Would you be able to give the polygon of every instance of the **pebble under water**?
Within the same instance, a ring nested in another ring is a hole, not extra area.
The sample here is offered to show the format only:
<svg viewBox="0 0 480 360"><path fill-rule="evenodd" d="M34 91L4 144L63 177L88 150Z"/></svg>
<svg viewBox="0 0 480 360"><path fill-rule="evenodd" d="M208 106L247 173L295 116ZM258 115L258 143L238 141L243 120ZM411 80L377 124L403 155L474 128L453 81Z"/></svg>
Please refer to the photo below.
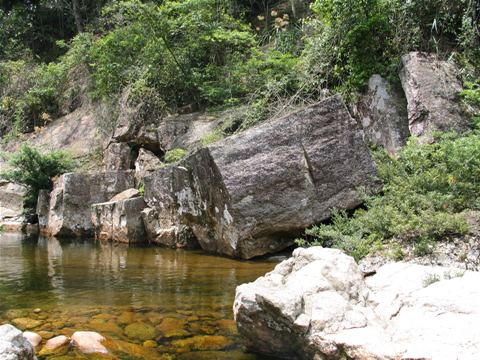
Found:
<svg viewBox="0 0 480 360"><path fill-rule="evenodd" d="M50 358L57 360L92 359L176 359L180 360L195 359L261 359L261 357L247 352L233 320L232 306L237 285L252 281L273 269L278 261L263 259L244 261L208 255L200 251L173 250L157 247L108 243L87 239L61 239L15 234L2 234L0 238L0 324L10 323L20 329L39 333L45 341L57 335L71 336L75 331L95 331L106 337L105 345L110 354L83 354L71 348L65 355Z"/></svg>

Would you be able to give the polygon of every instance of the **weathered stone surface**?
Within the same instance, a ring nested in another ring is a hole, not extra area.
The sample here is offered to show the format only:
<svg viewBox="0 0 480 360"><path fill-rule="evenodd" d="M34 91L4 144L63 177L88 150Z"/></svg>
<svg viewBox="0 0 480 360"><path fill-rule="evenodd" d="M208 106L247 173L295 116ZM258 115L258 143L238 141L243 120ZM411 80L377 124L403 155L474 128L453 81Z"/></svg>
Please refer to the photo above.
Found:
<svg viewBox="0 0 480 360"><path fill-rule="evenodd" d="M406 143L410 135L408 123L407 103L403 89L398 85L394 85L390 84L379 75L373 75L370 79L368 85L368 92L363 101L359 107L359 115L366 139L373 144L383 146L390 154L396 154Z"/></svg>
<svg viewBox="0 0 480 360"><path fill-rule="evenodd" d="M104 171L110 171L131 170L133 163L133 159L132 152L129 146L125 143L110 143L106 150L104 152L104 156L103 167Z"/></svg>
<svg viewBox="0 0 480 360"><path fill-rule="evenodd" d="M72 339L74 346L84 353L108 353L107 348L100 343L106 340L103 336L95 332L85 331L77 331L72 335Z"/></svg>
<svg viewBox="0 0 480 360"><path fill-rule="evenodd" d="M173 174L176 168L172 164L161 168L150 175L144 178L145 198L148 208L144 209L142 213L143 222L144 222L149 242L154 243L173 248L195 248L199 247L198 241L193 234L190 228L184 225L179 217L173 189Z"/></svg>
<svg viewBox="0 0 480 360"><path fill-rule="evenodd" d="M441 60L435 55L418 52L413 52L401 57L400 64L400 78L408 103L408 115L410 131L413 136L419 137L427 134L431 126L442 132L457 131L461 132L467 130L469 119L465 115L457 95L462 89L461 81L456 76L457 66L451 62Z"/></svg>
<svg viewBox="0 0 480 360"><path fill-rule="evenodd" d="M47 226L48 222L48 217L50 201L50 191L46 189L41 189L43 190L39 190L39 194L38 195L36 213L38 217L38 221L39 227L44 230Z"/></svg>
<svg viewBox="0 0 480 360"><path fill-rule="evenodd" d="M38 334L33 332L27 331L26 330L23 334L24 337L29 341L33 348L35 348L41 343L42 339L42 337Z"/></svg>
<svg viewBox="0 0 480 360"><path fill-rule="evenodd" d="M109 200L109 202L119 201L124 200L126 200L138 197L140 196L140 194L139 190L132 188L130 189L128 189L116 195Z"/></svg>
<svg viewBox="0 0 480 360"><path fill-rule="evenodd" d="M93 204L91 208L91 218L93 225L95 237L101 240L111 240L128 243L138 243L147 241L146 233L141 214L146 205L143 196L130 199L97 204Z"/></svg>
<svg viewBox="0 0 480 360"><path fill-rule="evenodd" d="M0 181L0 219L5 218L13 217L17 216L22 213L23 207L23 197L25 194L25 189L23 186L1 180Z"/></svg>
<svg viewBox="0 0 480 360"><path fill-rule="evenodd" d="M138 156L135 162L135 169L136 177L140 179L144 177L148 174L162 167L164 165L159 158L155 156L154 152L140 148Z"/></svg>
<svg viewBox="0 0 480 360"><path fill-rule="evenodd" d="M213 131L216 126L216 118L200 113L192 113L194 114L172 116L164 118L158 129L158 136L161 149L165 152L173 149L180 148L188 150L193 150L199 148L201 145L201 140L205 134Z"/></svg>
<svg viewBox="0 0 480 360"><path fill-rule="evenodd" d="M299 235L303 229L330 217L330 208L353 208L361 202L353 191L360 186L375 186L372 178L376 173L376 166L362 138L361 132L355 121L351 118L341 96L333 96L319 103L275 121L228 138L213 145L199 150L179 163L172 171L172 188L168 192L175 203L184 224L191 228L205 251L243 258L249 258L280 250L293 243L293 238Z"/></svg>
<svg viewBox="0 0 480 360"><path fill-rule="evenodd" d="M238 329L245 339L248 348L256 352L288 358L311 359L315 358L344 359L346 354L350 359L473 359L480 356L480 346L476 340L480 335L480 329L475 325L480 319L480 274L468 271L461 277L452 278L449 268L433 267L402 263L389 264L380 268L377 274L364 281L361 271L353 259L337 250L319 248L295 249L293 257L277 265L275 270L249 284L238 286L234 306L234 314Z"/></svg>
<svg viewBox="0 0 480 360"><path fill-rule="evenodd" d="M116 123L116 127L114 132L113 139L119 142L123 142L136 145L141 145L151 150L159 150L159 144L156 126L162 116L161 107L158 107L156 100L147 96L143 96L141 102L131 102L130 89L127 89L122 96L120 110Z"/></svg>
<svg viewBox="0 0 480 360"><path fill-rule="evenodd" d="M39 356L58 356L65 355L68 351L70 347L70 339L64 335L60 335L53 338L49 339L39 353Z"/></svg>
<svg viewBox="0 0 480 360"><path fill-rule="evenodd" d="M108 201L115 195L127 189L134 187L134 176L133 171L120 171L118 172L109 172L90 175L85 175L78 173L68 173L63 175L55 182L53 191L50 194L49 208L47 220L40 218L40 224L46 224L46 226L42 226L40 231L50 235L61 236L93 236L93 227L91 219L91 205Z"/></svg>
<svg viewBox="0 0 480 360"><path fill-rule="evenodd" d="M9 324L0 326L0 359L5 360L35 360L37 359L35 355L34 350L32 346L28 340L23 336L22 332Z"/></svg>

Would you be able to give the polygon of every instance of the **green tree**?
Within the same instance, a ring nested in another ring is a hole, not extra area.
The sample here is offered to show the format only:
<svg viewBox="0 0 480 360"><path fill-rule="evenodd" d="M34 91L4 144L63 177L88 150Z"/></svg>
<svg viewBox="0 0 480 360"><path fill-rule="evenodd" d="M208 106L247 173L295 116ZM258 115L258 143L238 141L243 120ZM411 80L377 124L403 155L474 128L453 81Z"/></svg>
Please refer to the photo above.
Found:
<svg viewBox="0 0 480 360"><path fill-rule="evenodd" d="M7 156L9 165L16 168L13 170L0 172L0 178L26 186L26 194L24 198L24 202L25 212L30 213L35 212L36 202L37 204L38 191L42 189L47 189L51 190L53 186L53 178L57 176L73 170L75 165L65 152L61 151L53 151L43 155L38 148L32 147L25 142L18 152Z"/></svg>

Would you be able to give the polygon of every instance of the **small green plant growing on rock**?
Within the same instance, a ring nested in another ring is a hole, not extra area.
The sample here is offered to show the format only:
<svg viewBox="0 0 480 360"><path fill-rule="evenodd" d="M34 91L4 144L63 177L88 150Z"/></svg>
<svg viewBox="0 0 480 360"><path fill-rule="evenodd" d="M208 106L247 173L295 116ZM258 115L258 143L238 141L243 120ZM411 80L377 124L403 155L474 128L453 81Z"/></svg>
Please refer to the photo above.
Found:
<svg viewBox="0 0 480 360"><path fill-rule="evenodd" d="M32 147L24 143L18 152L11 154L3 154L8 160L9 165L16 168L13 170L0 172L0 178L26 186L26 194L24 197L24 213L34 213L37 201L38 191L42 189L51 189L53 186L53 178L59 175L72 171L75 167L72 159L64 151L53 151L43 155L38 148Z"/></svg>
<svg viewBox="0 0 480 360"><path fill-rule="evenodd" d="M217 130L209 133L207 133L202 137L201 142L203 146L206 146L210 144L223 139L225 137L224 136L221 130Z"/></svg>
<svg viewBox="0 0 480 360"><path fill-rule="evenodd" d="M436 282L438 282L441 280L439 275L435 274L427 274L423 280L422 281L424 287L426 287Z"/></svg>
<svg viewBox="0 0 480 360"><path fill-rule="evenodd" d="M187 153L187 151L183 149L179 148L175 149L173 149L169 151L165 154L164 162L167 164L171 164L179 161L185 157Z"/></svg>

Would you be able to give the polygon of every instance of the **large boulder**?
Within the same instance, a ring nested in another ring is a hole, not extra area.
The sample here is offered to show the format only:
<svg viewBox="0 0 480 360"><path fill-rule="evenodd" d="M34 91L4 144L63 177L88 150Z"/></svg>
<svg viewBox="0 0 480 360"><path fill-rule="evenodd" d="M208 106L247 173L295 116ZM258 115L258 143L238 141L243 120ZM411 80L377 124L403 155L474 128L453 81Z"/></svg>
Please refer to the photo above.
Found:
<svg viewBox="0 0 480 360"><path fill-rule="evenodd" d="M375 145L383 146L389 153L396 154L406 143L410 135L408 123L407 103L404 92L400 85L390 84L379 75L374 75L369 79L367 95L363 97L363 101L358 105L360 121L364 131L365 137L368 141Z"/></svg>
<svg viewBox="0 0 480 360"><path fill-rule="evenodd" d="M129 146L125 143L110 143L107 148L104 152L103 157L103 167L104 171L112 171L131 170L133 163L133 157L132 152Z"/></svg>
<svg viewBox="0 0 480 360"><path fill-rule="evenodd" d="M39 217L39 221L41 225L41 232L49 235L60 236L93 236L93 225L91 219L91 205L93 204L106 202L115 195L127 189L134 187L134 173L131 171L120 171L118 172L108 172L90 175L86 175L78 173L71 173L63 174L54 184L54 188L50 194L47 219ZM44 208L42 213L45 213Z"/></svg>
<svg viewBox="0 0 480 360"><path fill-rule="evenodd" d="M152 172L160 168L164 165L160 159L151 151L140 148L137 158L135 161L135 175L137 179L141 179Z"/></svg>
<svg viewBox="0 0 480 360"><path fill-rule="evenodd" d="M300 235L305 228L329 218L331 208L351 209L362 202L355 192L360 185L367 188L377 186L371 178L376 175L376 166L362 138L361 130L349 114L341 96L333 96L319 103L275 121L228 138L215 144L201 149L180 162L170 173L161 176L172 178L166 182L172 184L166 199L175 203L174 208L182 218L182 222L191 228L205 251L243 258L249 258L278 251L292 244L294 238Z"/></svg>
<svg viewBox="0 0 480 360"><path fill-rule="evenodd" d="M22 332L10 324L0 325L0 359L5 360L35 360L37 359L33 348L27 338L23 336Z"/></svg>
<svg viewBox="0 0 480 360"><path fill-rule="evenodd" d="M179 215L173 187L174 176L174 172L179 170L173 165L168 165L156 171L150 175L144 178L145 198L148 207L142 211L142 216L146 229L149 242L172 248L195 248L199 247L198 241L193 234L190 228L183 224Z"/></svg>
<svg viewBox="0 0 480 360"><path fill-rule="evenodd" d="M458 69L454 63L442 60L438 56L420 52L413 52L401 57L400 64L400 78L408 103L408 115L410 131L413 136L420 137L427 134L432 126L443 132L455 131L462 132L468 129L469 117L465 114L459 99L459 93L462 89L462 82L456 75Z"/></svg>
<svg viewBox="0 0 480 360"><path fill-rule="evenodd" d="M352 258L335 249L314 248L296 249L291 258L281 263L271 272L251 283L237 287L234 309L234 316L239 331L251 351L284 358L314 359L342 359L346 358L365 359L472 359L480 357L480 345L477 340L480 335L480 329L476 325L480 319L480 274L468 271L460 275L457 269L424 266L404 263L395 263L382 266L376 275L364 280L360 269Z"/></svg>
<svg viewBox="0 0 480 360"><path fill-rule="evenodd" d="M120 110L116 122L113 139L119 142L123 142L132 145L140 145L151 150L159 150L159 142L157 132L157 125L163 115L162 107L155 95L144 95L140 101L133 93L129 87L123 92L120 104Z"/></svg>
<svg viewBox="0 0 480 360"><path fill-rule="evenodd" d="M25 189L23 186L12 183L6 181L0 180L0 220L3 218L8 218L17 216L22 213L23 209L23 197L25 194Z"/></svg>
<svg viewBox="0 0 480 360"><path fill-rule="evenodd" d="M102 240L110 240L127 243L141 243L147 241L146 233L141 214L146 205L143 197L135 197L130 199L109 202L97 204L93 204L91 208L91 217L94 230L95 238Z"/></svg>

